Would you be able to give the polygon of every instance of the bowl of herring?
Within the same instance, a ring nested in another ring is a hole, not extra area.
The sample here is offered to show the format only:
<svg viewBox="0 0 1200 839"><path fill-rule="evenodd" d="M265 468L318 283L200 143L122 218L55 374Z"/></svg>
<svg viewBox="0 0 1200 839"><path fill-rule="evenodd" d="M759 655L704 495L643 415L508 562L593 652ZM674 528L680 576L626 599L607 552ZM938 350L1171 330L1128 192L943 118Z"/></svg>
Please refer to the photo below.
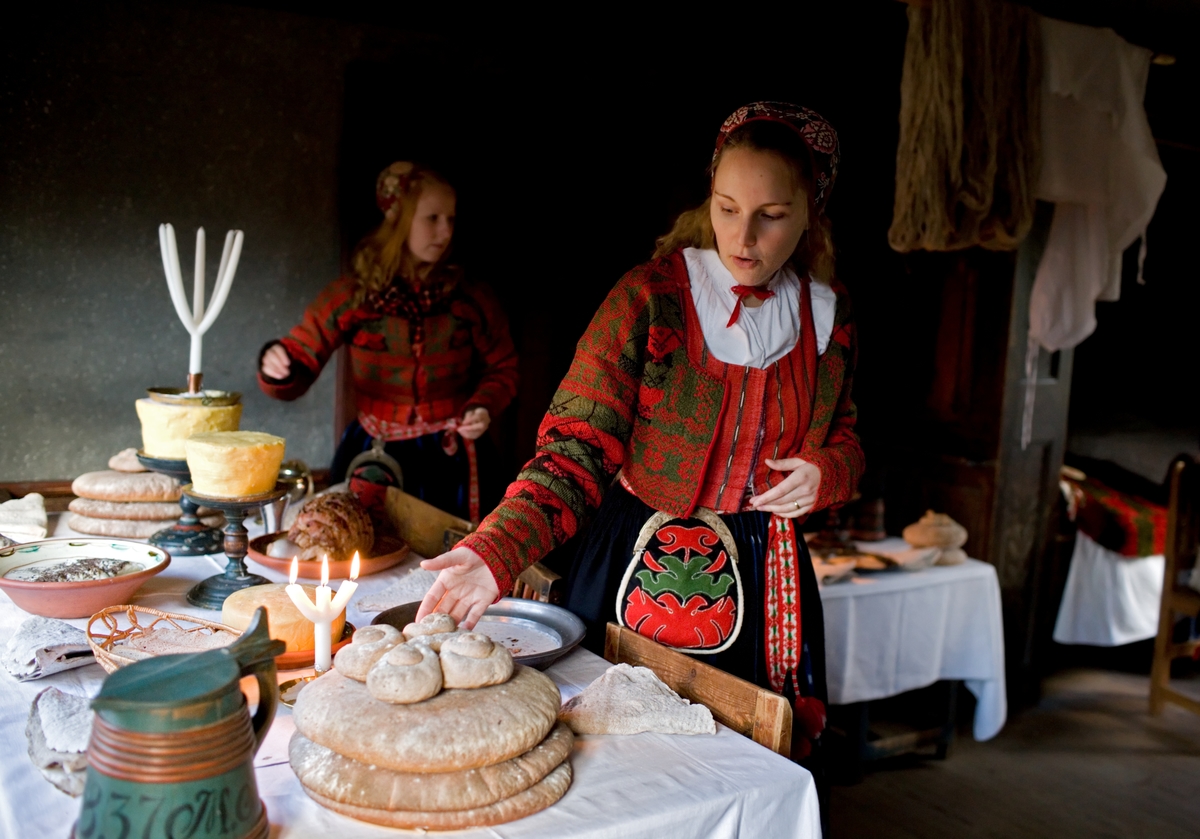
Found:
<svg viewBox="0 0 1200 839"><path fill-rule="evenodd" d="M51 618L86 618L106 607L129 602L131 597L148 579L164 570L170 563L169 553L146 543L101 537L72 537L14 544L0 549L0 588L20 608L29 613Z"/></svg>

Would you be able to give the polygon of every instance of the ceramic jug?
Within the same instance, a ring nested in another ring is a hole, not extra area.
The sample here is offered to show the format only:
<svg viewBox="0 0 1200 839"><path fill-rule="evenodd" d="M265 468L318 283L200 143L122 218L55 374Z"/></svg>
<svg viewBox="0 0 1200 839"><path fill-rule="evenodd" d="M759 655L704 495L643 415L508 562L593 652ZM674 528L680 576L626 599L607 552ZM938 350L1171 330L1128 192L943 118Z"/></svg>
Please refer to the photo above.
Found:
<svg viewBox="0 0 1200 839"><path fill-rule="evenodd" d="M192 654L161 656L139 661L110 674L92 705L95 714L88 752L88 765L82 808L73 833L75 839L266 839L269 829L266 810L258 795L252 760L273 719L279 694L274 656L283 652L286 644L269 638L265 609L259 608L246 632L230 647ZM240 677L253 675L257 680L260 700L252 720L239 683Z"/></svg>

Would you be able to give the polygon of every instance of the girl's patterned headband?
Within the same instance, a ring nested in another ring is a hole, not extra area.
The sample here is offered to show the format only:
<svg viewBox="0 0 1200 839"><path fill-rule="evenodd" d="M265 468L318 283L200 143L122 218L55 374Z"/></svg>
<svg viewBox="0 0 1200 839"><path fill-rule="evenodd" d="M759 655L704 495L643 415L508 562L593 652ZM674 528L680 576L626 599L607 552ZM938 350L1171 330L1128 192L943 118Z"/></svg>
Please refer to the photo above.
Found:
<svg viewBox="0 0 1200 839"><path fill-rule="evenodd" d="M713 155L714 168L722 148L732 132L741 126L754 121L768 121L782 123L792 128L803 140L811 153L816 192L813 202L818 211L823 211L836 176L840 153L838 138L835 130L824 118L810 109L784 102L759 101L746 105L738 109L725 120L718 135Z"/></svg>

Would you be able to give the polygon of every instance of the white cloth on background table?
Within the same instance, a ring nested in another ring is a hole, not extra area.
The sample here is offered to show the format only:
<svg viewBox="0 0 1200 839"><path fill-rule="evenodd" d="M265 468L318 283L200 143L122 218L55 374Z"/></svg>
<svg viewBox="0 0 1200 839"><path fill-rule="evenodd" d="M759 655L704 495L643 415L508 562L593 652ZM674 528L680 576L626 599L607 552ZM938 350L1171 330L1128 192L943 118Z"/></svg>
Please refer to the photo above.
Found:
<svg viewBox="0 0 1200 839"><path fill-rule="evenodd" d="M727 325L738 299L730 289L739 283L721 261L716 250L687 248L683 252L689 275L691 292L707 348L716 359L725 363L762 369L780 360L795 347L801 331L799 280L790 268L781 269L766 285L775 295L753 308L743 305L738 320L731 326ZM836 311L836 293L827 285L812 280L810 284L811 304L818 355L824 353L831 335Z"/></svg>
<svg viewBox="0 0 1200 839"><path fill-rule="evenodd" d="M465 838L548 839L567 836L589 839L688 839L695 836L728 837L748 836L820 838L819 808L813 778L806 770L721 725L716 735L683 737L678 735L592 736L577 739L571 758L575 780L562 800L549 809L517 822L453 834ZM406 833L345 818L322 808L305 795L287 760L287 744L294 730L290 709L282 706L254 761L258 786L276 836L286 839L328 835L348 839L390 839ZM19 747L0 766L0 836L66 836L81 804L49 785ZM25 684L0 673L0 742L21 745L32 699L49 684L74 695L95 696L106 674L95 664ZM135 603L211 619L215 613L190 607L183 596L192 584L223 569L225 558L221 554L211 557L173 557L170 567L152 579L134 598ZM558 684L564 700L575 696L610 667L607 661L578 649L546 671ZM412 557L395 568L360 579L360 587L346 614L349 621L363 627L374 616L356 608L360 596L386 590L415 566L420 557ZM11 634L28 617L0 592L0 634ZM250 569L280 582L285 576L250 562ZM280 673L281 682L310 671ZM71 535L64 525L57 535ZM86 620L70 621L82 629Z"/></svg>
<svg viewBox="0 0 1200 839"><path fill-rule="evenodd" d="M882 572L821 588L826 640L826 667L830 703L845 704L881 699L930 685L940 680L962 680L977 699L973 734L978 741L993 738L1003 727L1007 714L1004 643L999 583L994 567L974 559L959 565L912 572L894 571ZM903 540L893 539L883 543L860 543L864 549L898 549Z"/></svg>
<svg viewBox="0 0 1200 839"><path fill-rule="evenodd" d="M1038 267L1030 303L1030 335L1051 351L1073 347L1095 330L1095 301L1119 299L1123 251L1144 235L1167 181L1143 106L1152 52L1128 43L1113 31L1042 17L1043 67L1041 122L1042 167L1036 196L1056 204L1046 247Z"/></svg>
<svg viewBox="0 0 1200 839"><path fill-rule="evenodd" d="M1166 560L1162 555L1131 558L1102 547L1080 530L1077 535L1052 640L1059 643L1112 647L1152 638L1157 635Z"/></svg>

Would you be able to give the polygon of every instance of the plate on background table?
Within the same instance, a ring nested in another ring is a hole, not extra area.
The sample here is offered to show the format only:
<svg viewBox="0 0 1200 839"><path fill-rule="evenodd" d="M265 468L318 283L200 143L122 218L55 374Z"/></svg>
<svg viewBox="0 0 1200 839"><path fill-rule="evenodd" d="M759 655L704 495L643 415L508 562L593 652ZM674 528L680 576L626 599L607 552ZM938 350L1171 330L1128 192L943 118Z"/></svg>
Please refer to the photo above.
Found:
<svg viewBox="0 0 1200 839"><path fill-rule="evenodd" d="M377 538L370 557L360 557L360 577L376 573L394 567L404 560L410 551L409 545L399 537L385 535ZM288 536L285 531L260 536L250 541L248 550L247 559L284 574L290 573L292 557L282 558L269 556L267 552L272 543ZM319 580L321 576L321 561L306 560L298 563L298 575L300 579ZM351 560L329 561L329 579L349 579Z"/></svg>
<svg viewBox="0 0 1200 839"><path fill-rule="evenodd" d="M481 632L510 650L516 663L543 670L571 651L583 640L585 629L583 622L573 613L561 607L528 599L504 598L488 608L473 631ZM400 629L414 621L420 605L419 601L390 608L373 618L372 625L387 624Z"/></svg>

